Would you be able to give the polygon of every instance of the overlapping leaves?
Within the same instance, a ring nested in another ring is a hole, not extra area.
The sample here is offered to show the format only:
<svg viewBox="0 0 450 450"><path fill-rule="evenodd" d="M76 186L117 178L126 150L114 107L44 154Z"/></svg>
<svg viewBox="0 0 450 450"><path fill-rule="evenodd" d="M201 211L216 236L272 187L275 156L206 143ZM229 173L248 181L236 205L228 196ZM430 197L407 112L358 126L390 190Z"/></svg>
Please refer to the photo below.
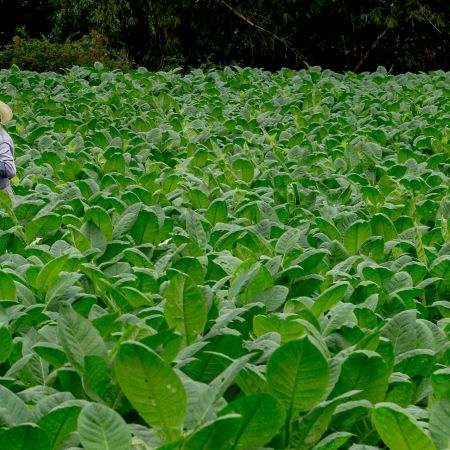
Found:
<svg viewBox="0 0 450 450"><path fill-rule="evenodd" d="M0 97L13 105L17 118L8 128L17 146L18 179L14 180L15 198L0 193L0 440L12 448L217 449L274 448L325 449L373 447L443 449L448 447L450 345L448 340L450 312L449 139L449 74L438 71L430 74L391 76L381 69L373 74L338 74L317 69L273 73L244 69L189 73L108 72L100 66L94 69L74 68L65 75L24 73L15 68L0 72Z"/></svg>

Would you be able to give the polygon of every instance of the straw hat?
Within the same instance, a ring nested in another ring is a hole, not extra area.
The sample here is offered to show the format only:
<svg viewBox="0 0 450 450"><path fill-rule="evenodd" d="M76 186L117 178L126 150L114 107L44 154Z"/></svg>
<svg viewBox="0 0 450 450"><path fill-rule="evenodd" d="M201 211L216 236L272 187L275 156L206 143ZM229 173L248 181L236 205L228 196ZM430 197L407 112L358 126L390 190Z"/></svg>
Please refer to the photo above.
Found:
<svg viewBox="0 0 450 450"><path fill-rule="evenodd" d="M12 119L13 115L11 108L6 104L5 103L0 101L0 124L2 124L8 122Z"/></svg>

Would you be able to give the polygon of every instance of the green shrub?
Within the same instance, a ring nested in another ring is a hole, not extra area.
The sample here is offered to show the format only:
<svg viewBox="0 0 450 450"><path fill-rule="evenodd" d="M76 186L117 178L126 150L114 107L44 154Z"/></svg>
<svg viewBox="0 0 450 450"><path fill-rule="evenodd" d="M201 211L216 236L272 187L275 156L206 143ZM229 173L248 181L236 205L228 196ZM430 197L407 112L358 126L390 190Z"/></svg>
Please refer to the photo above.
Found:
<svg viewBox="0 0 450 450"><path fill-rule="evenodd" d="M107 67L111 69L119 69L126 71L133 67L133 63L124 50L110 49L104 36L96 32L92 32L77 41L64 43L55 43L46 38L40 39L26 39L18 37L14 38L12 43L4 47L0 52L0 67L7 68L14 64L26 70L31 70L40 72L47 71L60 71L64 68L75 66L93 66L96 61L100 62Z"/></svg>

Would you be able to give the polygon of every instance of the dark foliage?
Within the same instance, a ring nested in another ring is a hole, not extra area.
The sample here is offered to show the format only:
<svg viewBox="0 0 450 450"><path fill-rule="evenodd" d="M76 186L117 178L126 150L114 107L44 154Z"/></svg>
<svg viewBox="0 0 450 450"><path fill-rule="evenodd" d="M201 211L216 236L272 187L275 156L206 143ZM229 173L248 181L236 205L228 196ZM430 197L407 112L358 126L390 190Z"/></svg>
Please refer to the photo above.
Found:
<svg viewBox="0 0 450 450"><path fill-rule="evenodd" d="M352 0L73 0L20 0L2 5L2 16L7 18L0 34L0 45L10 44L15 35L21 36L22 67L45 67L40 47L50 43L61 44L77 42L93 31L105 41L103 62L118 67L126 60L153 70L175 67L222 66L233 64L277 69L284 66L295 68L318 65L340 71L349 70L361 71L372 70L381 65L394 72L442 69L448 70L450 66L450 3L446 0L368 0L364 2ZM78 54L72 59L68 50L58 66L77 64L81 60L91 61L92 53L84 58ZM16 61L9 45L0 60L3 66ZM23 39L40 39L42 44L25 45ZM58 52L49 59L58 58Z"/></svg>

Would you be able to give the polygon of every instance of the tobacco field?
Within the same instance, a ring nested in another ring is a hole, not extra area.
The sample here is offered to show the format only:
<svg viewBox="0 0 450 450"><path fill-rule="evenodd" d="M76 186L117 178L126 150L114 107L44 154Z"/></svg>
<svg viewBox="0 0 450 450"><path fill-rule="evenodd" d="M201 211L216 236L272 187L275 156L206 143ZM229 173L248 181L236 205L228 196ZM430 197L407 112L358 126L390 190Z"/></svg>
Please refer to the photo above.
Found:
<svg viewBox="0 0 450 450"><path fill-rule="evenodd" d="M340 74L314 67L299 71L284 69L275 73L254 69L227 68L222 71L152 72L140 69L125 74L96 65L93 69L76 67L62 74L25 72L16 67L0 71L0 99L10 104L16 116L5 128L15 141L18 176L13 180L14 198L0 191L0 441L2 450L154 450L298 449L303 450L442 450L450 448L450 72L389 75L381 66L375 73Z"/></svg>

